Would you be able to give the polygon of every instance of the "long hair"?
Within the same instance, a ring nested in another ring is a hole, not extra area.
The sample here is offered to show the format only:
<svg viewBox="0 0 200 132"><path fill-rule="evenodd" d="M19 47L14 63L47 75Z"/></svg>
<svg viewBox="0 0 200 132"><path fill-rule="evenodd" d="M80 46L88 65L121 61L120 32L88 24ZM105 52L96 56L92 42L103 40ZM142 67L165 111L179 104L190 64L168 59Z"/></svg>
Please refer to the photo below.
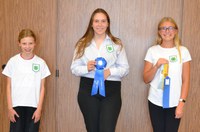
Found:
<svg viewBox="0 0 200 132"><path fill-rule="evenodd" d="M26 37L33 37L35 42L36 40L36 36L32 30L28 29L22 29L19 34L18 38L18 42L22 41L20 40Z"/></svg>
<svg viewBox="0 0 200 132"><path fill-rule="evenodd" d="M170 23L174 24L176 30L178 31L179 29L174 19L170 17L166 17L162 18L158 25L158 30L158 32L161 25L165 22L172 22ZM181 61L181 57L182 59L181 54L180 47L181 45L181 41L178 35L178 32L177 32L174 38L174 43L179 53L180 63ZM158 33L158 35L156 40L156 44L157 44L161 45L163 41L163 40L160 34L159 35L159 31Z"/></svg>
<svg viewBox="0 0 200 132"><path fill-rule="evenodd" d="M92 13L89 23L89 24L85 33L78 41L76 44L75 48L76 50L75 55L75 59L77 59L83 56L84 52L86 47L89 46L89 45L92 40L94 36L94 31L92 26L94 17L97 13L103 13L106 17L108 22L108 26L106 32L106 33L111 39L114 43L121 46L122 47L123 47L120 39L115 37L111 34L110 27L110 18L108 14L104 9L98 8Z"/></svg>

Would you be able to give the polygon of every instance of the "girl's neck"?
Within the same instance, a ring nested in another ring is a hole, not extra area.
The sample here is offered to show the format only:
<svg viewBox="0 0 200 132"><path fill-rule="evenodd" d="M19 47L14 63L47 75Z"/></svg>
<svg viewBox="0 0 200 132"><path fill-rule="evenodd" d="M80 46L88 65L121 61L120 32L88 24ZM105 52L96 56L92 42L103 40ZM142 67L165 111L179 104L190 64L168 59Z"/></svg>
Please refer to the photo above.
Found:
<svg viewBox="0 0 200 132"><path fill-rule="evenodd" d="M33 52L32 54L30 54L20 53L20 55L23 59L27 60L31 60L34 56Z"/></svg>
<svg viewBox="0 0 200 132"><path fill-rule="evenodd" d="M95 34L94 37L95 42L97 39L97 41L100 40L104 40L106 38L106 34L99 35Z"/></svg>
<svg viewBox="0 0 200 132"><path fill-rule="evenodd" d="M99 49L100 45L102 44L106 37L106 34L102 34L104 35L96 35L94 36L94 40L98 49Z"/></svg>
<svg viewBox="0 0 200 132"><path fill-rule="evenodd" d="M173 48L175 46L173 41L163 41L161 45L161 47L166 48Z"/></svg>

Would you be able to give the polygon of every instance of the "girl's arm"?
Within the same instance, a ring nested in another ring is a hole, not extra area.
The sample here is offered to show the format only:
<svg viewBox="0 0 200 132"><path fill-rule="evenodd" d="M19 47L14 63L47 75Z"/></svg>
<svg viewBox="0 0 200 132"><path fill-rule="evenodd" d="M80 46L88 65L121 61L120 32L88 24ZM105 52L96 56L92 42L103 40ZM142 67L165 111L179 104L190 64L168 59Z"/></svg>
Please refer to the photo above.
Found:
<svg viewBox="0 0 200 132"><path fill-rule="evenodd" d="M32 117L32 120L33 118L35 123L39 121L41 116L42 109L45 93L45 79L46 78L42 79L41 84L40 94L39 101L37 108Z"/></svg>
<svg viewBox="0 0 200 132"><path fill-rule="evenodd" d="M186 99L188 95L189 88L190 84L190 62L185 62L187 63L183 63L182 79L182 84L181 93L181 97L179 98L186 100Z"/></svg>
<svg viewBox="0 0 200 132"><path fill-rule="evenodd" d="M7 97L8 111L8 116L11 122L16 122L15 116L19 117L19 116L13 108L12 105L11 90L11 78L9 77L7 77L7 84L6 89L7 93Z"/></svg>
<svg viewBox="0 0 200 132"><path fill-rule="evenodd" d="M7 98L8 110L13 109L12 105L11 92L11 78L9 77L7 77L7 84L6 88L7 92Z"/></svg>
<svg viewBox="0 0 200 132"><path fill-rule="evenodd" d="M181 94L180 99L186 100L187 99L190 83L190 61L188 62L183 63L182 76L182 81ZM186 102L181 101L180 100L176 110L176 118L181 118L183 115L183 107L185 103Z"/></svg>
<svg viewBox="0 0 200 132"><path fill-rule="evenodd" d="M160 67L162 64L167 64L168 62L169 61L163 58L159 58L156 64L153 66L153 64L147 61L145 61L144 69L143 74L143 79L146 84L151 82L153 79L157 71Z"/></svg>
<svg viewBox="0 0 200 132"><path fill-rule="evenodd" d="M146 84L151 82L153 79L157 71L158 67L155 65L154 67L153 64L147 61L145 61L144 69L143 74L143 79Z"/></svg>

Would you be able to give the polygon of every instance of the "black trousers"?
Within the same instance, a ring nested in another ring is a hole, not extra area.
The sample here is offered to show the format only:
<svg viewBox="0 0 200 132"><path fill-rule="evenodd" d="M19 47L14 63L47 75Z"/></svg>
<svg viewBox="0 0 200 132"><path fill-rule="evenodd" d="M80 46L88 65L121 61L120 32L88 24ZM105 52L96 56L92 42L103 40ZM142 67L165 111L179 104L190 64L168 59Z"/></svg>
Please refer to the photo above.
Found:
<svg viewBox="0 0 200 132"><path fill-rule="evenodd" d="M15 112L16 111L19 116L19 118L15 116L16 122L12 123L11 121L10 124L10 132L38 132L39 130L39 121L36 123L34 123L34 120L32 118L34 111L35 113L36 108L30 107L14 107Z"/></svg>
<svg viewBox="0 0 200 132"><path fill-rule="evenodd" d="M106 97L104 97L98 94L93 96L91 96L91 92L93 81L93 79L85 78L86 77L81 77L79 90L78 97L78 101L80 109L83 115L87 131L90 132L115 132L115 129L118 117L120 112L121 106L121 82L119 81L105 81Z"/></svg>
<svg viewBox="0 0 200 132"><path fill-rule="evenodd" d="M179 125L180 123L180 119L176 119L175 117L175 113L176 107L164 109L162 107L155 105L149 101L148 103L149 105L149 109L151 121L153 129L154 132L178 132Z"/></svg>

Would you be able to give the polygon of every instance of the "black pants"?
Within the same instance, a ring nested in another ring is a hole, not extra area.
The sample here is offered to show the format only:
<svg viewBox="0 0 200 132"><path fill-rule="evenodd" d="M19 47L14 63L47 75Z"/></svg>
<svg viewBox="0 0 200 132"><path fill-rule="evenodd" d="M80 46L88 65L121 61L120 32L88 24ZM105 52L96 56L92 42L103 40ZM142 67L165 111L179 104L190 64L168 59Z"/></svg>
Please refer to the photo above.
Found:
<svg viewBox="0 0 200 132"><path fill-rule="evenodd" d="M10 124L10 132L38 132L39 130L39 121L36 123L34 123L34 120L32 118L34 111L35 113L36 108L28 107L15 107L14 110L16 111L19 116L19 118L15 116L16 122L12 123L11 121Z"/></svg>
<svg viewBox="0 0 200 132"><path fill-rule="evenodd" d="M93 79L92 79L81 77L80 84L80 86L78 96L78 100L79 106L84 117L86 128L88 132L115 132L115 128L120 111L121 107L121 82L119 81L105 81L106 97L104 97L98 94L93 96L91 96L91 92L93 81Z"/></svg>
<svg viewBox="0 0 200 132"><path fill-rule="evenodd" d="M179 125L180 123L180 119L176 119L175 117L175 113L176 107L165 109L162 108L162 107L155 105L149 101L149 109L151 121L153 127L153 131L156 132L178 132Z"/></svg>

